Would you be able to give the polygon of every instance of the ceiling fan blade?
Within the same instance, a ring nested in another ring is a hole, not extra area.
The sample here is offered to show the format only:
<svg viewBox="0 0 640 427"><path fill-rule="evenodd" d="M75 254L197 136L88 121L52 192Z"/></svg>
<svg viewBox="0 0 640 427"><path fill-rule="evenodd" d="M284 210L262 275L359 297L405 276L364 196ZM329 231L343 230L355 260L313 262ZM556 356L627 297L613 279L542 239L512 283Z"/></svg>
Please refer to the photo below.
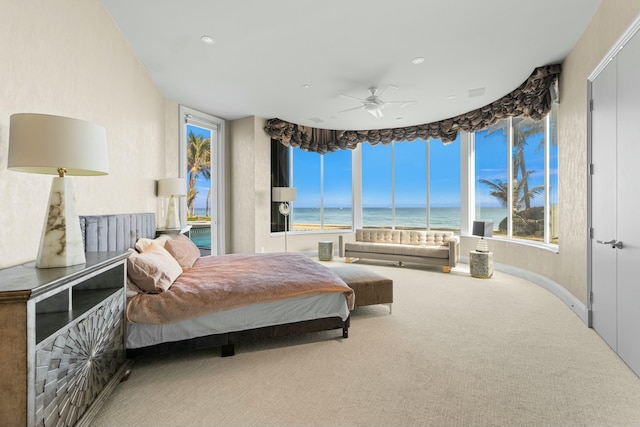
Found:
<svg viewBox="0 0 640 427"><path fill-rule="evenodd" d="M360 106L354 107L347 109L339 111L337 112L340 113L356 110L365 108L364 107L364 105L362 105Z"/></svg>
<svg viewBox="0 0 640 427"><path fill-rule="evenodd" d="M339 96L342 98L346 99L353 100L360 102L366 102L366 100L361 98L358 98L346 95L340 94Z"/></svg>

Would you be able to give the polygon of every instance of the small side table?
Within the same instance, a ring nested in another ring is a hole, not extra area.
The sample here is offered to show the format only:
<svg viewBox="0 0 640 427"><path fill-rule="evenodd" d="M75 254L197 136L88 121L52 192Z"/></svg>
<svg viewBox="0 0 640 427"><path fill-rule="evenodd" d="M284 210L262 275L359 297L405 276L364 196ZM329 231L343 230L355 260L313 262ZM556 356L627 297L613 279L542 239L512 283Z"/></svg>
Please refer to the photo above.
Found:
<svg viewBox="0 0 640 427"><path fill-rule="evenodd" d="M493 256L492 252L480 252L474 250L469 253L470 274L474 277L481 278L488 278L492 277L493 273Z"/></svg>
<svg viewBox="0 0 640 427"><path fill-rule="evenodd" d="M318 259L321 261L331 261L333 258L333 241L318 241Z"/></svg>

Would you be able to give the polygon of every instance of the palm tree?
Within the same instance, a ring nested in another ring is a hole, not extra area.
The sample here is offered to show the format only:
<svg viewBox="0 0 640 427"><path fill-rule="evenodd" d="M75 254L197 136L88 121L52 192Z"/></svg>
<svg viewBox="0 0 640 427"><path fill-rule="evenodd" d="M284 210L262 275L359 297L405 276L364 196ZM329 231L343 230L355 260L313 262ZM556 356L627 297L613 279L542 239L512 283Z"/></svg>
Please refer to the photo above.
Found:
<svg viewBox="0 0 640 427"><path fill-rule="evenodd" d="M530 200L543 193L544 189L543 185L537 186L532 189L528 189L527 180L528 174L533 171L527 171L525 175L525 179L518 181L513 179L513 204L512 209L515 214L524 210L531 209L526 206L527 200ZM479 182L491 187L489 194L497 199L504 208L508 207L508 183L498 179L491 181L484 179L480 179Z"/></svg>
<svg viewBox="0 0 640 427"><path fill-rule="evenodd" d="M200 135L196 136L193 132L189 132L187 143L187 165L189 180L189 184L187 198L187 210L191 216L195 216L195 210L194 203L197 192L195 185L199 176L202 175L205 179L209 180L211 175L211 165L210 138L204 138Z"/></svg>
<svg viewBox="0 0 640 427"><path fill-rule="evenodd" d="M533 231L528 229L534 226L533 230L535 230L535 220L532 220L532 215L531 208L526 206L532 199L544 192L544 186L542 185L529 189L527 184L528 176L532 171L526 171L524 179L519 180L513 180L513 196L512 217L513 231L515 235L530 235ZM498 179L491 181L484 179L478 181L490 187L489 194L497 199L504 208L508 207L508 183ZM499 229L503 231L507 230L506 217L499 225Z"/></svg>
<svg viewBox="0 0 640 427"><path fill-rule="evenodd" d="M528 144L528 139L533 136L537 135L541 135L539 144L535 151L539 150L540 144L544 147L544 136L545 124L543 120L537 121L521 118L513 118L514 136L514 140L513 145L516 152L513 158L513 179L517 180L519 171L523 182L524 209L530 209L532 194L529 190L528 181L528 176L531 171L527 171L525 163L524 149Z"/></svg>
<svg viewBox="0 0 640 427"><path fill-rule="evenodd" d="M514 190L515 192L516 185L522 188L522 197L523 209L531 209L531 199L539 192L529 191L528 176L534 171L527 171L524 151L530 138L539 135L541 139L535 151L539 150L540 144L544 147L544 138L545 122L542 120L536 121L525 118L513 118L511 122L514 129L513 135L514 135L513 147L515 151L513 158L513 170ZM504 133L508 132L510 122L507 118L499 121L487 128L487 136L500 130ZM487 184L486 180L479 181L491 186L493 183Z"/></svg>

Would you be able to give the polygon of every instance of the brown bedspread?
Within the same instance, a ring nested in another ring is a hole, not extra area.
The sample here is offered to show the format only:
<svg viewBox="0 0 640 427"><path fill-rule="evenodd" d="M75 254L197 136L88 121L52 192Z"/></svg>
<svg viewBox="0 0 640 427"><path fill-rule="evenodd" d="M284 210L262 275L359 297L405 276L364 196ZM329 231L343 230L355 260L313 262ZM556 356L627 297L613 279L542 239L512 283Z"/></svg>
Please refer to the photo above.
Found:
<svg viewBox="0 0 640 427"><path fill-rule="evenodd" d="M253 304L262 303L291 298L298 298L338 292L345 293L349 310L353 309L354 297L353 291L330 269L301 254L295 253L272 253L268 254L235 254L203 257L197 260L192 268L182 273L167 291L159 294L138 294L127 301L127 317L129 321L137 323L156 324L171 323L218 311L223 311Z"/></svg>

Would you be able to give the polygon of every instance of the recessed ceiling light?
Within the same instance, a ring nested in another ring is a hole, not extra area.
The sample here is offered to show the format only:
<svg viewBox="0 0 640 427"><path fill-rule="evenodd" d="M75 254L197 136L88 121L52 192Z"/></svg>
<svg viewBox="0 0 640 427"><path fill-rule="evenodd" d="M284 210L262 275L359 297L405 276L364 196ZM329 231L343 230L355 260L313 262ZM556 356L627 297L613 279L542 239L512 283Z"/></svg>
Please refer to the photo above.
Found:
<svg viewBox="0 0 640 427"><path fill-rule="evenodd" d="M418 65L418 64L422 64L425 60L425 58L423 57L417 57L411 60L412 63Z"/></svg>
<svg viewBox="0 0 640 427"><path fill-rule="evenodd" d="M210 36L206 35L202 35L204 36L201 36L201 41L206 44L213 44L215 43L215 39L214 39Z"/></svg>
<svg viewBox="0 0 640 427"><path fill-rule="evenodd" d="M310 84L306 83L301 86L304 89L308 89L310 88Z"/></svg>
<svg viewBox="0 0 640 427"><path fill-rule="evenodd" d="M456 99L456 95L451 95L447 96L448 101L449 100L453 100Z"/></svg>
<svg viewBox="0 0 640 427"><path fill-rule="evenodd" d="M402 117L398 117L394 120L398 121L402 121L404 119Z"/></svg>

